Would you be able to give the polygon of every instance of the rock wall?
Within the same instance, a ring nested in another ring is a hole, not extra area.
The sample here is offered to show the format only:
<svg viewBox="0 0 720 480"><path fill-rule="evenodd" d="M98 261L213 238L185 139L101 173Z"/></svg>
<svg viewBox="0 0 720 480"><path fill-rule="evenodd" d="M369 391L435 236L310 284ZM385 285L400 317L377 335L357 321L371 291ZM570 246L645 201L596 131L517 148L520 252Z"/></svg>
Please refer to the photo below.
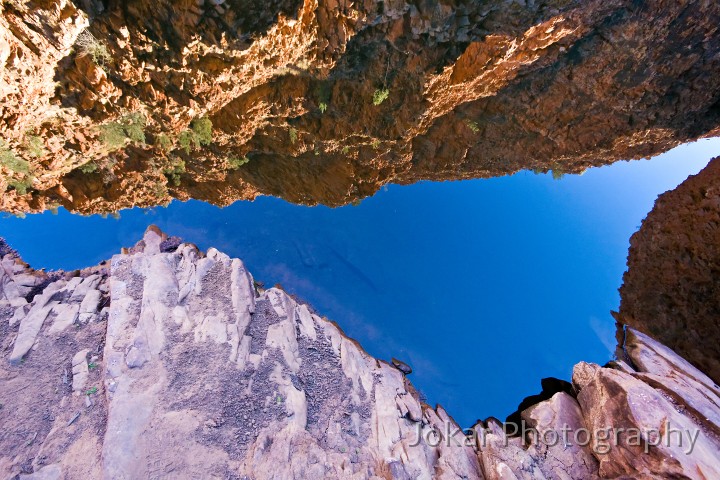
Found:
<svg viewBox="0 0 720 480"><path fill-rule="evenodd" d="M514 436L492 418L463 433L443 408L425 405L405 375L391 364L372 358L334 324L276 288L260 291L241 262L211 248L206 254L150 228L140 243L100 266L78 272L48 274L30 269L11 251L5 249L0 272L0 449L0 474L5 478L44 479L106 478L361 479L491 479L720 478L720 388L681 357L649 337L629 329L621 342L622 358L603 367L582 362L574 368L572 393L561 392L521 413L529 432ZM682 432L682 445L669 433L673 428ZM562 443L549 441L553 434L563 439ZM627 433L642 432L642 438Z"/></svg>
<svg viewBox="0 0 720 480"><path fill-rule="evenodd" d="M628 267L621 290L620 321L647 332L678 352L716 381L720 382L720 261L720 158L716 158L697 175L689 178L674 190L661 195L657 200L654 208L631 239Z"/></svg>
<svg viewBox="0 0 720 480"><path fill-rule="evenodd" d="M720 34L720 4L712 1L676 0L409 1L285 0L132 0L124 2L91 0L10 0L0 3L0 157L26 163L0 161L0 211L29 212L62 206L80 212L110 212L136 205L149 206L192 197L221 205L267 193L298 203L340 205L373 194L385 183L497 176L525 169L579 172L590 166L659 153L688 140L717 133L720 125Z"/></svg>

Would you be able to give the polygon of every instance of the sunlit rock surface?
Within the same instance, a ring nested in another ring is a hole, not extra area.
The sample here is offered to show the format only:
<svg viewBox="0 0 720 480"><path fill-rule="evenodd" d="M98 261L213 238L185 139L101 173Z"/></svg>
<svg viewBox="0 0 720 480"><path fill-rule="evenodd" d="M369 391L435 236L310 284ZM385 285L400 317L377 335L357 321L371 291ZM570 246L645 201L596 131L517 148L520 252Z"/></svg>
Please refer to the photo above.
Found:
<svg viewBox="0 0 720 480"><path fill-rule="evenodd" d="M18 213L62 207L81 212L110 212L130 207L163 204L174 198L195 198L222 205L268 193L296 203L340 205L374 194L383 184L496 176L526 169L569 173L619 160L655 155L688 140L719 133L720 3L712 1L664 0L428 1L262 0L176 0L108 2L93 0L19 0L0 3L0 133L3 139L2 156L22 161L0 162L0 210Z"/></svg>
<svg viewBox="0 0 720 480"><path fill-rule="evenodd" d="M572 394L562 392L522 413L526 425L543 435L507 436L500 423L491 418L462 433L444 408L426 406L403 373L389 363L372 358L333 323L279 289L259 290L241 262L213 249L205 253L151 228L139 244L98 267L75 272L46 274L27 267L4 243L0 287L0 425L0 473L3 478L210 478L301 479L316 478L451 479L720 478L720 389L706 376L663 345L638 332L626 330L621 358L605 367L582 363L575 367ZM638 443L625 433L609 444L603 433L607 428L659 432ZM683 444L659 442L669 426L689 433ZM548 432L565 436L567 443L552 443Z"/></svg>

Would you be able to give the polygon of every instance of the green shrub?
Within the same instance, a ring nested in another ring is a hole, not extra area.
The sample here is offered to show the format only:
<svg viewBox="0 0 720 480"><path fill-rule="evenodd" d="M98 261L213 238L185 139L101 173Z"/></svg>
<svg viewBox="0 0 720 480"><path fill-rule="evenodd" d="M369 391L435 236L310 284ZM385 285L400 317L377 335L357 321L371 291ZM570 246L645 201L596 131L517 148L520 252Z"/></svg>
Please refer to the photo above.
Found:
<svg viewBox="0 0 720 480"><path fill-rule="evenodd" d="M35 158L43 157L46 153L43 142L41 137L34 135L28 135L26 138L26 150L29 156Z"/></svg>
<svg viewBox="0 0 720 480"><path fill-rule="evenodd" d="M178 143L181 148L188 154L190 153L192 144L194 143L194 133L190 130L182 131L178 137Z"/></svg>
<svg viewBox="0 0 720 480"><path fill-rule="evenodd" d="M30 173L30 164L25 160L16 156L12 150L6 146L4 142L0 141L0 165L1 165L13 172L26 175Z"/></svg>
<svg viewBox="0 0 720 480"><path fill-rule="evenodd" d="M320 102L319 107L320 112L324 114L327 110L328 108L328 104L324 102Z"/></svg>
<svg viewBox="0 0 720 480"><path fill-rule="evenodd" d="M297 142L298 138L298 130L292 127L289 130L289 138L292 145L293 145Z"/></svg>
<svg viewBox="0 0 720 480"><path fill-rule="evenodd" d="M229 169L233 170L237 170L244 165L248 163L249 163L250 159L246 156L242 157L228 157L227 162Z"/></svg>
<svg viewBox="0 0 720 480"><path fill-rule="evenodd" d="M28 193L32 186L33 178L27 176L20 180L10 180L8 184L9 187L14 189L20 195L24 195Z"/></svg>
<svg viewBox="0 0 720 480"><path fill-rule="evenodd" d="M166 152L172 148L173 143L169 136L165 134L158 134L155 139L155 145L162 150Z"/></svg>
<svg viewBox="0 0 720 480"><path fill-rule="evenodd" d="M83 173L86 174L90 174L96 172L98 169L98 165L94 162L91 161L84 164L77 168Z"/></svg>
<svg viewBox="0 0 720 480"><path fill-rule="evenodd" d="M147 123L147 120L143 114L135 112L124 116L119 120L127 137L133 142L144 144L146 139L144 131Z"/></svg>
<svg viewBox="0 0 720 480"><path fill-rule="evenodd" d="M203 118L196 119L191 122L191 128L195 136L195 141L196 145L207 145L211 144L213 139L212 132L212 123L210 119L206 117L201 117Z"/></svg>
<svg viewBox="0 0 720 480"><path fill-rule="evenodd" d="M468 120L467 119L466 124L470 130L474 133L478 133L480 129L478 123L474 121Z"/></svg>
<svg viewBox="0 0 720 480"><path fill-rule="evenodd" d="M164 174L168 180L174 184L172 185L179 186L181 183L181 175L186 172L186 167L185 162L181 159L175 159L172 164L162 170Z"/></svg>
<svg viewBox="0 0 720 480"><path fill-rule="evenodd" d="M133 142L140 143L144 143L146 139L144 131L146 124L146 118L140 113L134 113L125 115L116 121L110 122L101 126L101 132L100 139L110 150L116 150L124 147L127 139Z"/></svg>
<svg viewBox="0 0 720 480"><path fill-rule="evenodd" d="M178 144L188 155L193 147L198 147L211 144L213 139L212 130L212 123L210 119L206 117L202 117L191 121L190 128L180 133L178 137Z"/></svg>
<svg viewBox="0 0 720 480"><path fill-rule="evenodd" d="M106 45L92 35L88 30L79 35L76 41L80 56L91 56L95 64L101 66L113 59L106 46Z"/></svg>
<svg viewBox="0 0 720 480"><path fill-rule="evenodd" d="M376 89L373 95L373 103L375 106L379 106L381 104L386 100L389 98L390 93L388 89Z"/></svg>

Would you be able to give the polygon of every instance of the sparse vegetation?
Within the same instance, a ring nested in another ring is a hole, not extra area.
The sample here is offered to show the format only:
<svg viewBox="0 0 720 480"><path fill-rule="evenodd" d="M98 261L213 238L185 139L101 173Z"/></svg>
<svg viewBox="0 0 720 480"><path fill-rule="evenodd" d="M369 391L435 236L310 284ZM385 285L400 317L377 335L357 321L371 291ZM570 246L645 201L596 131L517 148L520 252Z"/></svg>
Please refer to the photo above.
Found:
<svg viewBox="0 0 720 480"><path fill-rule="evenodd" d="M147 120L141 113L134 113L125 115L116 121L110 122L101 126L101 131L100 140L111 150L116 150L124 147L127 140L138 143L145 143L145 135L144 131Z"/></svg>
<svg viewBox="0 0 720 480"><path fill-rule="evenodd" d="M349 154L350 150L350 147L348 146L344 146L341 151L342 151L342 153L346 155Z"/></svg>
<svg viewBox="0 0 720 480"><path fill-rule="evenodd" d="M184 160L177 158L167 167L163 169L163 173L170 182L175 186L179 186L181 183L181 176L186 170L186 166Z"/></svg>
<svg viewBox="0 0 720 480"><path fill-rule="evenodd" d="M324 102L320 102L318 107L321 113L323 114L327 111L328 107L328 104Z"/></svg>
<svg viewBox="0 0 720 480"><path fill-rule="evenodd" d="M91 161L82 165L78 168L82 173L86 174L90 174L95 172L98 170L98 166L95 162Z"/></svg>
<svg viewBox="0 0 720 480"><path fill-rule="evenodd" d="M559 180L563 178L566 172L560 167L556 165L552 168L552 178L555 180Z"/></svg>
<svg viewBox="0 0 720 480"><path fill-rule="evenodd" d="M83 31L78 37L76 41L76 45L78 48L80 56L91 56L94 63L99 66L103 66L107 62L111 61L112 57L106 45L95 37L88 31Z"/></svg>
<svg viewBox="0 0 720 480"><path fill-rule="evenodd" d="M166 152L172 148L173 143L169 136L161 133L155 137L155 145L162 150Z"/></svg>
<svg viewBox="0 0 720 480"><path fill-rule="evenodd" d="M27 161L19 157L2 141L0 141L0 165L1 165L13 172L26 175L30 173L30 166Z"/></svg>
<svg viewBox="0 0 720 480"><path fill-rule="evenodd" d="M470 120L468 120L467 119L466 124L470 130L474 133L478 133L480 129L478 123L474 121Z"/></svg>
<svg viewBox="0 0 720 480"><path fill-rule="evenodd" d="M41 137L34 135L26 135L26 143L25 147L27 152L30 157L36 158L43 157L46 153L43 142Z"/></svg>
<svg viewBox="0 0 720 480"><path fill-rule="evenodd" d="M382 89L376 89L373 95L373 103L376 107L377 106L381 105L383 102L389 98L390 92L388 89L384 88Z"/></svg>
<svg viewBox="0 0 720 480"><path fill-rule="evenodd" d="M232 170L237 170L245 164L249 163L250 159L246 156L241 157L229 157L227 160L228 168Z"/></svg>
<svg viewBox="0 0 720 480"><path fill-rule="evenodd" d="M181 148L188 154L190 153L192 146L194 137L192 130L186 130L181 132L178 138L178 143Z"/></svg>
<svg viewBox="0 0 720 480"><path fill-rule="evenodd" d="M25 176L20 180L11 180L8 182L8 186L16 191L19 195L23 195L27 194L30 189L31 189L33 178L29 176Z"/></svg>
<svg viewBox="0 0 720 480"><path fill-rule="evenodd" d="M212 132L213 125L210 119L206 117L201 117L203 118L196 119L191 122L191 128L195 136L196 144L205 146L211 144L213 139Z"/></svg>
<svg viewBox="0 0 720 480"><path fill-rule="evenodd" d="M98 388L94 386L95 387L92 387L86 391L86 395L93 395L97 393L98 392Z"/></svg>
<svg viewBox="0 0 720 480"><path fill-rule="evenodd" d="M211 144L213 139L212 128L213 128L211 120L205 116L192 121L189 129L182 131L178 137L178 144L188 155L194 145L196 147L205 146Z"/></svg>
<svg viewBox="0 0 720 480"><path fill-rule="evenodd" d="M371 145L375 150L379 149L380 145L380 141L379 139L375 139L371 142Z"/></svg>
<svg viewBox="0 0 720 480"><path fill-rule="evenodd" d="M289 138L292 145L293 145L297 142L298 138L298 130L293 127L292 126L289 130Z"/></svg>

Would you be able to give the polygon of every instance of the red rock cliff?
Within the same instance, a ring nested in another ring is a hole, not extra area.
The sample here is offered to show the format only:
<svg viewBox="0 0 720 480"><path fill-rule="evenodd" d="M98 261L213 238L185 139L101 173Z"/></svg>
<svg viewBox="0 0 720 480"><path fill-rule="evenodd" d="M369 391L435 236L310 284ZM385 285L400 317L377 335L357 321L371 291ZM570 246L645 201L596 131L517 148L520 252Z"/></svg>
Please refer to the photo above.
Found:
<svg viewBox="0 0 720 480"><path fill-rule="evenodd" d="M578 172L593 165L654 154L715 131L720 124L720 34L720 4L712 1L671 0L513 1L400 1L291 0L161 1L34 0L3 2L0 8L0 128L4 141L0 171L1 209L10 212L35 211L59 205L81 212L109 211L191 197L222 204L270 193L294 202L339 205L371 194L385 183L495 176L526 169Z"/></svg>

